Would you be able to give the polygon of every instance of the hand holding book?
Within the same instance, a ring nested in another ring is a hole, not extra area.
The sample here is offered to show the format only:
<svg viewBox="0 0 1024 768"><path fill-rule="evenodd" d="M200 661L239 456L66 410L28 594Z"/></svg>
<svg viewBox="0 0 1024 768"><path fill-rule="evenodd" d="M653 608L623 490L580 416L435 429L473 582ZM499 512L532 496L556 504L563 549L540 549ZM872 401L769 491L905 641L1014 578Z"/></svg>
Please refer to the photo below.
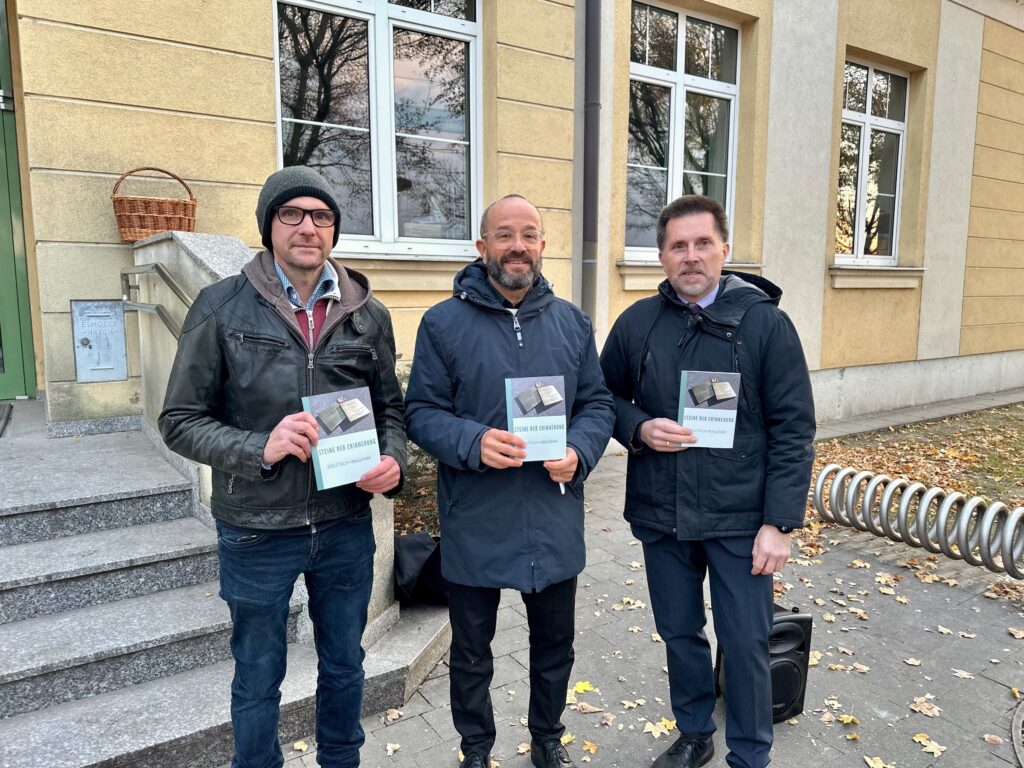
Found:
<svg viewBox="0 0 1024 768"><path fill-rule="evenodd" d="M652 450L659 452L676 452L685 450L698 441L691 430L668 418L659 417L643 422L640 427L640 439Z"/></svg>

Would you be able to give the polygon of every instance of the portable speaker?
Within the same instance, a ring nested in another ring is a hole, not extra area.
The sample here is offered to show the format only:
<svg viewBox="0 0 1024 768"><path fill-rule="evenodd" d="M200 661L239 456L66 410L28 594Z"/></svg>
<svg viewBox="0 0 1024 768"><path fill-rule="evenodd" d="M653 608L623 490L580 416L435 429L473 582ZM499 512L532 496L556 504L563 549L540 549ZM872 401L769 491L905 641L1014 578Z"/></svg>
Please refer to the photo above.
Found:
<svg viewBox="0 0 1024 768"><path fill-rule="evenodd" d="M793 608L791 612L775 604L773 628L769 638L770 668L772 687L772 714L774 724L803 713L812 629L812 616ZM726 696L723 652L719 646L716 656L715 674L716 692L722 696Z"/></svg>

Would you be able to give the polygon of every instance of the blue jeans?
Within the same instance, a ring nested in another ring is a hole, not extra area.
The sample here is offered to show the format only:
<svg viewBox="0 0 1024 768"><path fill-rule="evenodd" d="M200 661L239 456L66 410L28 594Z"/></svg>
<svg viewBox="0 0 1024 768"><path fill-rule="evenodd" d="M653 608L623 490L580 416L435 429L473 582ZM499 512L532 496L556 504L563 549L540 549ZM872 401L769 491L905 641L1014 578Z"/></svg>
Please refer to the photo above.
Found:
<svg viewBox="0 0 1024 768"><path fill-rule="evenodd" d="M317 759L321 767L350 768L359 765L359 750L365 738L359 721L364 681L362 639L372 585L375 544L369 510L363 516L300 528L272 531L240 528L217 521L220 569L220 594L229 607L233 625L231 643L235 664L231 701L235 754L231 768L281 768L283 759L278 733L280 686L285 676L288 610L294 584L300 573L305 577L319 663L316 702Z"/></svg>

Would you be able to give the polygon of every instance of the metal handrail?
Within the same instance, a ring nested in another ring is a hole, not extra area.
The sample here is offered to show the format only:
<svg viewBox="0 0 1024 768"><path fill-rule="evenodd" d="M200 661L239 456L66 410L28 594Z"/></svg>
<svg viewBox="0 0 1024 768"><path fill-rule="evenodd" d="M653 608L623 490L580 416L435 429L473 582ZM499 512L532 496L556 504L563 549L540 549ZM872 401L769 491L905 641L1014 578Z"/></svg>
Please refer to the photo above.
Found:
<svg viewBox="0 0 1024 768"><path fill-rule="evenodd" d="M995 573L1005 573L1017 579L1024 579L1024 506L1011 510L1001 502L989 502L978 496L967 498L964 494L871 472L829 463L819 474L813 492L814 506L823 519L954 559L986 568ZM829 491L825 500L826 484Z"/></svg>
<svg viewBox="0 0 1024 768"><path fill-rule="evenodd" d="M139 291L139 285L130 281L130 275L154 274L160 277L171 290L188 309L192 306L194 299L169 272L163 264L157 263L153 263L138 266L122 268L120 276L121 282L123 311L137 311L156 314L176 340L180 339L181 327L163 305L154 304L132 301L131 296L132 291Z"/></svg>

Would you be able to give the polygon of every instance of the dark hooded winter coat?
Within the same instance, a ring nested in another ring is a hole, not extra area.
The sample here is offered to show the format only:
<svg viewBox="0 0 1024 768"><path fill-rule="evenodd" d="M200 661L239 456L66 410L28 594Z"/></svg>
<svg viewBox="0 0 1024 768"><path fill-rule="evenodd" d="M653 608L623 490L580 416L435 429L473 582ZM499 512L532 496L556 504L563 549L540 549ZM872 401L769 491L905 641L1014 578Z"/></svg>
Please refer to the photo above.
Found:
<svg viewBox="0 0 1024 768"><path fill-rule="evenodd" d="M615 438L629 448L625 516L630 523L690 540L756 534L763 523L796 528L802 526L813 461L814 407L808 372L800 341L788 316L777 307L782 290L763 278L724 271L715 302L692 317L667 280L660 285L658 295L636 302L618 318L602 351L601 365L616 406ZM734 443L732 449L696 448L671 453L653 452L638 439L641 422L660 416L677 420L681 371L739 372L742 376Z"/></svg>
<svg viewBox="0 0 1024 768"><path fill-rule="evenodd" d="M555 297L547 280L538 276L514 317L502 304L501 296L490 284L481 260L465 267L455 278L454 296L428 310L419 328L406 402L406 422L410 438L438 459L438 498L442 543L442 572L448 580L463 585L536 591L579 574L585 564L583 482L603 453L613 426L612 398L603 382L590 321L575 305ZM505 396L505 378L563 375L566 389L567 441L579 458L578 470L563 494L540 462L525 462L522 467L497 470L481 464L480 440L489 428L508 429Z"/></svg>

